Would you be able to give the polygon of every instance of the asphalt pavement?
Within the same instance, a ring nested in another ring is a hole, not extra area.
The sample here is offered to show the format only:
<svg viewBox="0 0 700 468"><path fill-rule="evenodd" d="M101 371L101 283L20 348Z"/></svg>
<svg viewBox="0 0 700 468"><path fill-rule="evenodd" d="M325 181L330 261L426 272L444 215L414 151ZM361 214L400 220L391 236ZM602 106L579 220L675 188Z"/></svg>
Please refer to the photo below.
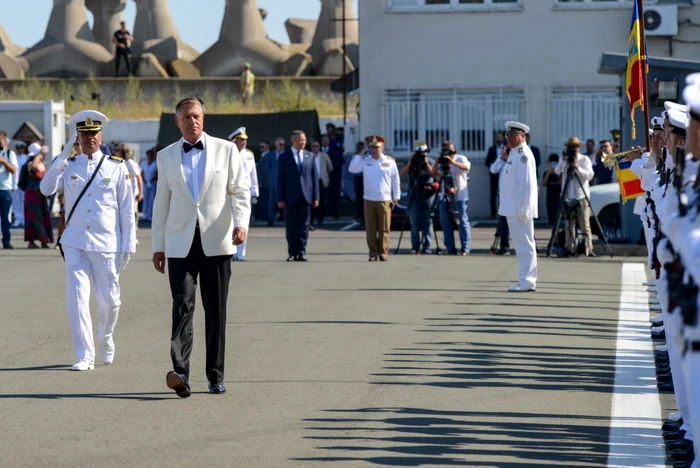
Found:
<svg viewBox="0 0 700 468"><path fill-rule="evenodd" d="M308 263L288 263L282 228L253 228L250 237L246 262L234 262L228 312L226 395L209 395L204 370L204 315L199 302L195 318L195 340L191 370L192 398L181 400L164 385L170 365L170 293L166 277L155 272L150 260L150 230L140 229L138 251L122 276L122 307L115 335L116 353L114 365L80 373L69 371L74 360L65 304L64 265L57 250L25 250L19 236L14 239L16 251L0 251L0 389L2 467L277 467L336 466L607 467L622 264L641 259L605 258L570 260L540 258L538 292L518 295L506 292L516 281L516 258L489 255L494 229L475 229L473 255L466 257L392 255L387 263L368 263L363 232L312 231ZM544 246L548 231L537 231Z"/></svg>

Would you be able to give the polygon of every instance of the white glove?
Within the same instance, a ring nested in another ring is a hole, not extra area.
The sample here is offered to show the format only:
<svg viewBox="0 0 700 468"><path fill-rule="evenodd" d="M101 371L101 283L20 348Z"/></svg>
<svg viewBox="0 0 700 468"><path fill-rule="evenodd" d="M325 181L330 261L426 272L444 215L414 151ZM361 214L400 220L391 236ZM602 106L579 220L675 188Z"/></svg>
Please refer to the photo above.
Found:
<svg viewBox="0 0 700 468"><path fill-rule="evenodd" d="M518 222L522 225L526 225L529 221L529 216L525 213L517 213L517 217L516 215Z"/></svg>
<svg viewBox="0 0 700 468"><path fill-rule="evenodd" d="M131 255L131 253L127 252L122 252L120 253L119 262L119 267L118 272L121 273L126 267L130 259Z"/></svg>
<svg viewBox="0 0 700 468"><path fill-rule="evenodd" d="M664 265L668 263L673 263L674 257L669 248L668 240L664 238L660 240L657 246L657 258L660 264Z"/></svg>
<svg viewBox="0 0 700 468"><path fill-rule="evenodd" d="M63 150L59 156L60 160L64 161L64 162L68 160L71 155L72 149L75 142L77 138L77 133L74 133L71 137L65 144Z"/></svg>

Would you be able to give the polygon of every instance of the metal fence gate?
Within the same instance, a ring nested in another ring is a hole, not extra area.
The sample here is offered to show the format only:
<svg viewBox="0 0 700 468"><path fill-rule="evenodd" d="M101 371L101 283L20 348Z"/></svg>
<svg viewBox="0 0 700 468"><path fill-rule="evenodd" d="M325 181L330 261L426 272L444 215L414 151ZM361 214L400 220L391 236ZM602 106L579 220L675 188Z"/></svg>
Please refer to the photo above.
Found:
<svg viewBox="0 0 700 468"><path fill-rule="evenodd" d="M431 149L439 148L442 140L451 140L456 144L458 151L473 160L483 160L489 147L492 143L496 132L504 130L505 122L509 120L527 121L527 97L525 89L503 88L482 90L453 88L441 90L384 90L382 102L382 131L387 140L386 147L388 152L399 156L411 153L415 140L425 140Z"/></svg>
<svg viewBox="0 0 700 468"><path fill-rule="evenodd" d="M621 102L615 88L581 88L577 87L557 88L549 87L548 92L548 153L561 153L565 142L571 137L577 137L585 144L586 139L594 139L597 148L599 140L611 138L610 130L619 128L620 122L620 108Z"/></svg>

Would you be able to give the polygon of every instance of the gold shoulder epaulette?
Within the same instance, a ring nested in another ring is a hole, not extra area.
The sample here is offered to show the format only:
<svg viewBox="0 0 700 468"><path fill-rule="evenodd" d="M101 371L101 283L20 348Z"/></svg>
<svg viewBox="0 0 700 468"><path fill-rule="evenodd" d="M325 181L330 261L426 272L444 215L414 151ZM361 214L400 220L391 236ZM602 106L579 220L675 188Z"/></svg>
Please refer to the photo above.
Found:
<svg viewBox="0 0 700 468"><path fill-rule="evenodd" d="M389 159L392 160L396 161L395 160L395 158L391 157L393 156L387 155L385 154L384 156Z"/></svg>
<svg viewBox="0 0 700 468"><path fill-rule="evenodd" d="M113 160L117 162L123 162L124 160L124 158L115 155L111 155L110 154L109 159Z"/></svg>

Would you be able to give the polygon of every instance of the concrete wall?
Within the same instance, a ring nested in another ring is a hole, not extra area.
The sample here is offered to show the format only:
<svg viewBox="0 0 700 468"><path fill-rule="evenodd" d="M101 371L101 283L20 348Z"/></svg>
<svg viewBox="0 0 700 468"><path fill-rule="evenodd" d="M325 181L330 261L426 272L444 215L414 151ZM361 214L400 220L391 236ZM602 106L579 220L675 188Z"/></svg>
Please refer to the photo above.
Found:
<svg viewBox="0 0 700 468"><path fill-rule="evenodd" d="M43 78L36 81L49 86L58 91L68 84L73 94L96 91L102 94L102 100L126 100L129 93L133 93L135 88L141 92L146 98L158 95L163 99L164 104L168 105L188 95L209 96L216 98L221 95L237 97L239 90L239 78L210 78L188 79L173 78L169 79L153 78L142 78L130 80L126 78L64 79ZM337 77L314 77L292 78L277 77L271 78L260 77L256 79L256 93L263 93L268 82L273 87L281 86L285 80L304 88L308 86L311 92L320 96L331 94L330 84ZM12 92L13 87L26 83L26 80L10 80L0 79L0 90Z"/></svg>
<svg viewBox="0 0 700 468"><path fill-rule="evenodd" d="M365 135L382 131L382 90L397 88L493 88L501 86L521 86L527 89L527 112L533 144L541 148L544 162L546 157L548 107L547 86L601 86L613 88L620 86L619 77L598 74L602 52L626 53L632 9L630 3L612 6L586 5L561 6L553 0L522 0L512 8L492 7L471 10L454 8L440 11L440 7L407 12L390 8L391 0L359 2L360 44L360 91L362 96L360 134ZM473 216L480 217L487 213L488 185L485 166L478 163L471 174L470 187L473 202L470 206ZM698 59L698 45L673 42L673 58ZM669 56L668 39L649 37L648 42L650 56ZM689 19L700 24L700 6L679 8L679 22ZM682 25L678 37L684 40L700 40L700 29Z"/></svg>

